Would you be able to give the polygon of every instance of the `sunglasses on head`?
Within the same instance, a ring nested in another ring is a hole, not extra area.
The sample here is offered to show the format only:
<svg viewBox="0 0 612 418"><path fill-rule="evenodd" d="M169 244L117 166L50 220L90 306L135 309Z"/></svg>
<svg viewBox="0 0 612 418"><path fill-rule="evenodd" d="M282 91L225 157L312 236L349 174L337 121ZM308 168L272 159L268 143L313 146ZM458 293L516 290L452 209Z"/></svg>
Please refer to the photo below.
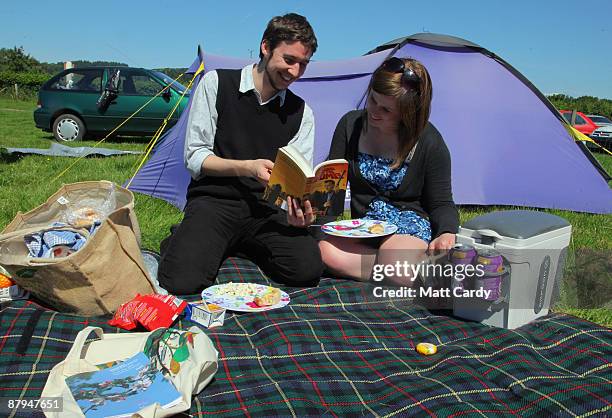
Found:
<svg viewBox="0 0 612 418"><path fill-rule="evenodd" d="M383 62L380 68L385 71L392 73L402 73L401 83L405 86L407 86L412 88L418 92L421 80L419 76L411 69L406 67L404 60L396 57L393 57Z"/></svg>

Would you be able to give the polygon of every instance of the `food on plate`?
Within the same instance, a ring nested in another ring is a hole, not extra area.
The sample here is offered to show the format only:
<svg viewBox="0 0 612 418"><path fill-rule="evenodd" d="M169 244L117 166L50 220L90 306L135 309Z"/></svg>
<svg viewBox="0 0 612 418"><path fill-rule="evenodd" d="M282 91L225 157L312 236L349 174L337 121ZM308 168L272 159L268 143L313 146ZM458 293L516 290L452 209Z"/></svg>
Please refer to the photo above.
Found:
<svg viewBox="0 0 612 418"><path fill-rule="evenodd" d="M385 230L383 224L377 223L378 224L374 224L369 227L368 226L368 231L373 234L383 234Z"/></svg>
<svg viewBox="0 0 612 418"><path fill-rule="evenodd" d="M279 289L275 288L269 288L264 294L255 297L253 301L258 306L262 307L267 306L271 306L275 305L279 303L281 299L281 293Z"/></svg>
<svg viewBox="0 0 612 418"><path fill-rule="evenodd" d="M202 295L203 301L210 304L214 304L224 309L240 312L257 312L284 307L290 302L290 298L288 294L282 290L262 284L248 283L231 283L215 285L203 290Z"/></svg>
<svg viewBox="0 0 612 418"><path fill-rule="evenodd" d="M252 283L236 283L230 282L216 288L215 292L215 296L227 296L238 297L255 296L258 292L256 284Z"/></svg>

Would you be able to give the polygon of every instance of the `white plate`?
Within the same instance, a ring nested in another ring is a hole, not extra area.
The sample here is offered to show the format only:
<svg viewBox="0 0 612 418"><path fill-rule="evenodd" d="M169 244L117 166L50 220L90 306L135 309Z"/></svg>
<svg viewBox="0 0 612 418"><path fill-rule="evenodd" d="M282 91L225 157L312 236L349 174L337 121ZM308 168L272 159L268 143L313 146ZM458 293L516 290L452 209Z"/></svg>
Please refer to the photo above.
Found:
<svg viewBox="0 0 612 418"><path fill-rule="evenodd" d="M280 302L274 305L261 307L257 306L253 301L256 296L261 296L272 287L264 285L249 283L228 283L226 284L215 285L205 289L202 293L202 299L209 303L215 304L228 310L242 312L260 312L280 308L285 306L290 302L290 298L288 294L281 290L281 298ZM250 286L252 290L252 294L241 296L230 295L226 293L230 284L235 286L237 290L246 289Z"/></svg>
<svg viewBox="0 0 612 418"><path fill-rule="evenodd" d="M395 233L397 230L397 226L384 221L372 220L356 219L354 220L345 220L327 223L321 227L321 230L327 234L334 236L353 238L369 238L386 236ZM378 234L370 232L370 228L377 224L381 224L384 228L383 232Z"/></svg>

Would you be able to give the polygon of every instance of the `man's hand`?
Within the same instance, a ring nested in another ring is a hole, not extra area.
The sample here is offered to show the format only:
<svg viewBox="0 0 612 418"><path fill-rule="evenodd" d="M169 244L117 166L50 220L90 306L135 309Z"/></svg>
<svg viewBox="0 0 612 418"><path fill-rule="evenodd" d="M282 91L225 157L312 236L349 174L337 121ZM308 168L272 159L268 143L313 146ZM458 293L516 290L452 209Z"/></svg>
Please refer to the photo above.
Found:
<svg viewBox="0 0 612 418"><path fill-rule="evenodd" d="M454 246L455 242L455 234L449 233L443 233L436 238L430 243L428 248L428 252L443 251L448 251Z"/></svg>
<svg viewBox="0 0 612 418"><path fill-rule="evenodd" d="M248 160L249 175L254 178L265 186L268 183L272 169L275 164L271 161L266 159L259 159L255 160Z"/></svg>
<svg viewBox="0 0 612 418"><path fill-rule="evenodd" d="M250 177L256 179L266 187L269 180L271 171L274 165L272 161L266 159L248 160L237 160L221 158L215 155L210 155L203 160L201 171L203 175L217 177Z"/></svg>
<svg viewBox="0 0 612 418"><path fill-rule="evenodd" d="M306 200L304 203L304 211L300 206L297 200L293 199L289 196L287 198L287 220L290 225L297 227L307 227L314 222L315 218L310 201Z"/></svg>

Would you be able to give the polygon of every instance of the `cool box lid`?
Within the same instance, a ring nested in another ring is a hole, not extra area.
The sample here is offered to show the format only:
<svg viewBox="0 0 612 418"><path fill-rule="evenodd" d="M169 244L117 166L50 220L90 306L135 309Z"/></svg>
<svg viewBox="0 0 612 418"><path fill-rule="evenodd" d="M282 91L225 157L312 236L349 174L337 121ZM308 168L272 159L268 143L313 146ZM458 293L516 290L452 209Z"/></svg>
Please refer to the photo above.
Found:
<svg viewBox="0 0 612 418"><path fill-rule="evenodd" d="M568 244L571 232L571 224L566 220L558 216L542 212L526 210L508 210L493 212L476 217L466 222L460 229L458 235L467 237L490 236L499 245L521 248L530 247L546 241L555 247Z"/></svg>
<svg viewBox="0 0 612 418"><path fill-rule="evenodd" d="M543 212L523 210L509 210L505 211L497 211L475 217L464 224L462 228L473 230L486 229L490 229L495 231L499 234L506 237L518 239L526 239L570 226L569 222L563 218Z"/></svg>

